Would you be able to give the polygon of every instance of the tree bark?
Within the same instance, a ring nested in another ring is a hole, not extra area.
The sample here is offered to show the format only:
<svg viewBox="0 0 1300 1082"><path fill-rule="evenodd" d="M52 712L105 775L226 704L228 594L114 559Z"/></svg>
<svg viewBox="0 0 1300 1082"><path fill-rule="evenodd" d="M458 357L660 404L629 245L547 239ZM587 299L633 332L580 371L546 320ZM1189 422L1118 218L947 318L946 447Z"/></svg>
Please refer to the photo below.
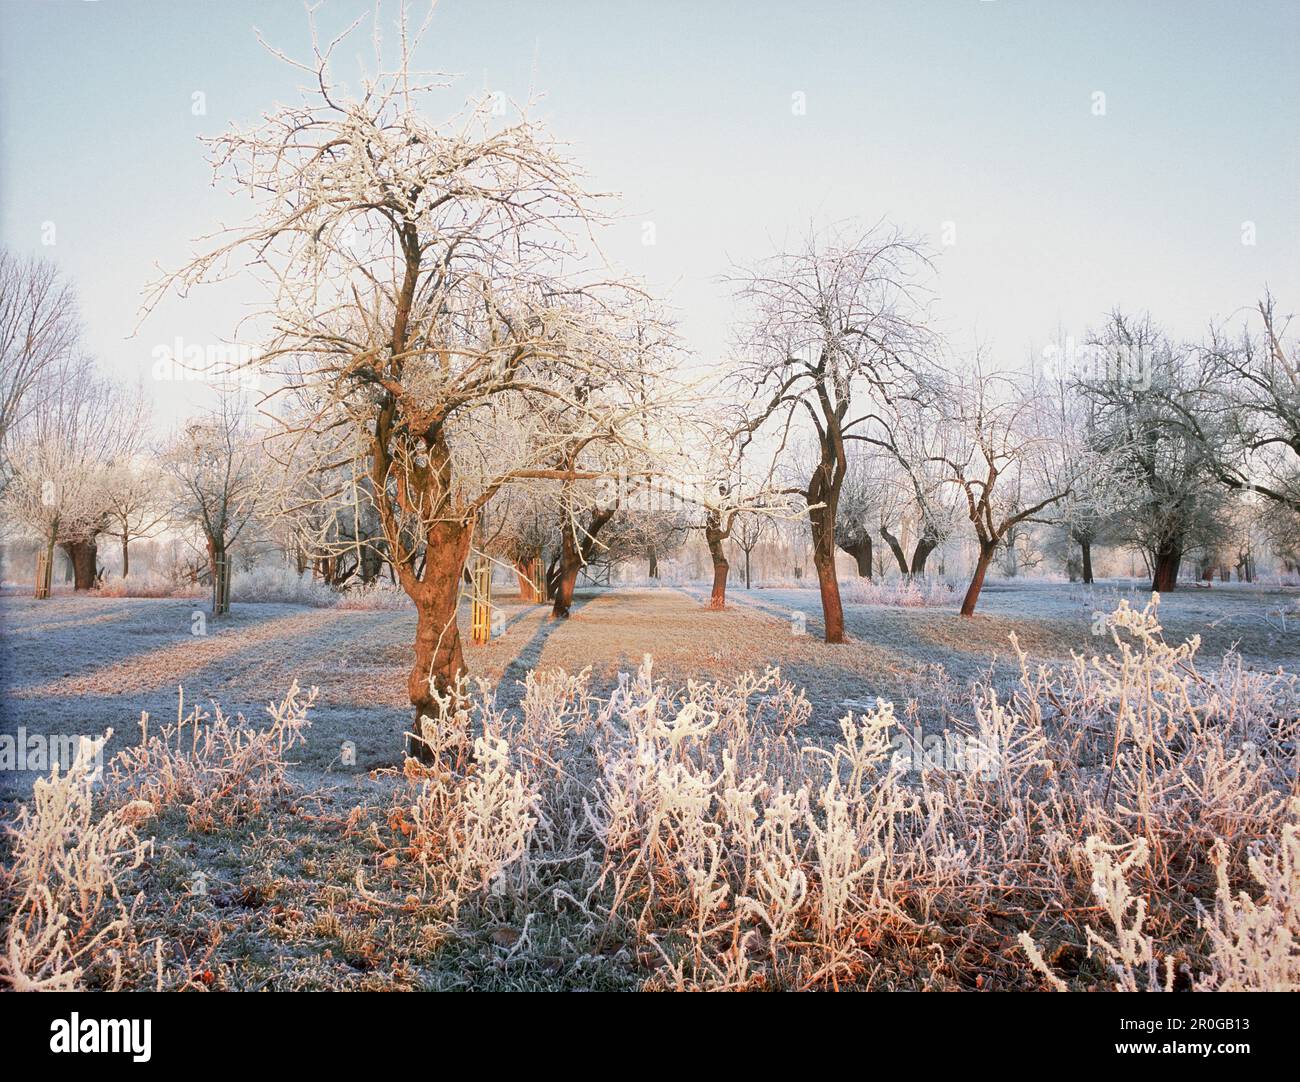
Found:
<svg viewBox="0 0 1300 1082"><path fill-rule="evenodd" d="M1151 588L1153 592L1162 593L1170 592L1176 589L1177 575L1182 556L1180 538L1168 538L1163 541L1155 553L1153 581Z"/></svg>
<svg viewBox="0 0 1300 1082"><path fill-rule="evenodd" d="M538 559L534 557L526 561L515 561L514 565L519 585L521 600L531 603L536 603L540 601L540 597L537 587L537 579Z"/></svg>
<svg viewBox="0 0 1300 1082"><path fill-rule="evenodd" d="M745 582L746 590L751 589L751 550L745 549Z"/></svg>
<svg viewBox="0 0 1300 1082"><path fill-rule="evenodd" d="M122 576L125 580L129 575L129 535L124 533L122 537Z"/></svg>
<svg viewBox="0 0 1300 1082"><path fill-rule="evenodd" d="M868 535L848 546L842 546L848 554L854 558L859 576L870 580L872 576L873 544L871 537Z"/></svg>
<svg viewBox="0 0 1300 1082"><path fill-rule="evenodd" d="M1081 541L1080 543L1082 558L1082 580L1084 584L1092 584L1094 580L1093 573L1090 541Z"/></svg>
<svg viewBox="0 0 1300 1082"><path fill-rule="evenodd" d="M980 544L980 551L971 581L962 603L960 615L964 617L973 616L984 581L987 570L996 552L997 542L982 542Z"/></svg>
<svg viewBox="0 0 1300 1082"><path fill-rule="evenodd" d="M75 591L90 590L95 586L97 570L97 541L93 538L61 543L61 547L70 562L73 573Z"/></svg>
<svg viewBox="0 0 1300 1082"><path fill-rule="evenodd" d="M428 744L419 739L421 716L437 720L435 693L445 695L454 689L458 680L466 671L457 619L462 577L472 538L472 528L458 521L443 521L430 526L424 575L418 580L410 579L408 591L417 609L417 630L414 648L414 662L408 680L408 694L415 713L414 735L408 742L409 754L429 762L431 754Z"/></svg>
<svg viewBox="0 0 1300 1082"><path fill-rule="evenodd" d="M648 577L651 579L658 579L660 575L656 548L652 545L649 550L648 555L649 568L648 569Z"/></svg>
<svg viewBox="0 0 1300 1082"><path fill-rule="evenodd" d="M813 534L813 560L818 579L825 626L825 642L830 643L841 643L845 642L843 611L835 568L834 506L810 511L809 516Z"/></svg>
<svg viewBox="0 0 1300 1082"><path fill-rule="evenodd" d="M595 549L597 533L614 517L616 508L592 510L580 541L575 535L579 528L576 523L566 521L562 534L562 544L556 573L554 577L552 619L566 619L570 616L577 576L582 567L588 563Z"/></svg>
<svg viewBox="0 0 1300 1082"><path fill-rule="evenodd" d="M938 543L935 539L923 536L918 542L914 550L911 564L910 573L913 577L923 574L928 558L935 549Z"/></svg>
<svg viewBox="0 0 1300 1082"><path fill-rule="evenodd" d="M720 517L714 513L710 513L706 522L705 534L713 568L713 582L709 605L710 609L725 609L727 583L729 572L729 564L726 559L723 544L726 534L722 529Z"/></svg>
<svg viewBox="0 0 1300 1082"><path fill-rule="evenodd" d="M909 568L904 551L898 538L882 525L880 531L893 554L901 574L909 575Z"/></svg>

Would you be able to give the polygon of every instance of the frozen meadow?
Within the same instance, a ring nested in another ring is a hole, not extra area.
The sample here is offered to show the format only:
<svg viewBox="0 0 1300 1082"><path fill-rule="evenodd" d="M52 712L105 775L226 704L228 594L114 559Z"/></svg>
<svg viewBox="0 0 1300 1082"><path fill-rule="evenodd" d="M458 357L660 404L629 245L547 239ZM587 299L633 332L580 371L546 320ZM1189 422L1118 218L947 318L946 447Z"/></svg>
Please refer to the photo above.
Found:
<svg viewBox="0 0 1300 1082"><path fill-rule="evenodd" d="M245 602L195 635L191 599L3 596L3 733L111 736L101 755L34 784L36 772L6 771L7 893L14 910L3 971L16 987L415 988L784 988L1295 987L1296 869L1297 591L1251 586L1182 591L1143 613L1149 596L1124 584L993 583L977 619L958 619L953 602L847 605L848 643L830 646L817 637L815 590L734 590L727 610L708 610L706 586L579 590L569 621L507 595L491 643L467 650L472 680L442 702L426 733L437 754L431 766L393 754L411 720L402 692L414 613Z"/></svg>

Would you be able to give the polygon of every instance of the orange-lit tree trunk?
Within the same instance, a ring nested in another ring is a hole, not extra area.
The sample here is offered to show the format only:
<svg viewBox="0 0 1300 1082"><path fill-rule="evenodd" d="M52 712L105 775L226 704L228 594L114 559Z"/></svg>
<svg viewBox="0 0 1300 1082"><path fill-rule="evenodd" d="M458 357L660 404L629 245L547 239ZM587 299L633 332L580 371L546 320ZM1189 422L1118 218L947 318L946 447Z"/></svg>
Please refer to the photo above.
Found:
<svg viewBox="0 0 1300 1082"><path fill-rule="evenodd" d="M813 545L813 561L818 579L827 643L844 643L844 617L835 566L835 533L838 498L844 471L842 449L837 453L835 448L829 447L823 451L823 460L815 472L807 493ZM837 456L842 462L837 464Z"/></svg>
<svg viewBox="0 0 1300 1082"><path fill-rule="evenodd" d="M469 554L472 530L458 521L435 523L426 533L427 554L421 578L412 581L409 593L416 606L417 624L413 664L408 680L408 694L416 713L417 727L421 716L436 718L435 693L446 695L466 671L457 619L463 571ZM423 753L428 749L416 747L415 751Z"/></svg>
<svg viewBox="0 0 1300 1082"><path fill-rule="evenodd" d="M729 573L729 564L726 558L723 543L730 531L730 522L724 529L721 512L710 510L706 515L705 536L713 567L713 579L711 595L708 607L712 609L724 609L726 601L726 590Z"/></svg>
<svg viewBox="0 0 1300 1082"><path fill-rule="evenodd" d="M531 603L538 603L541 599L537 586L537 574L539 562L538 557L533 557L527 560L518 560L513 563L519 585L521 601Z"/></svg>
<svg viewBox="0 0 1300 1082"><path fill-rule="evenodd" d="M1177 576L1182 557L1181 539L1175 536L1170 536L1164 539L1155 553L1153 580L1151 588L1153 592L1166 593L1176 590Z"/></svg>
<svg viewBox="0 0 1300 1082"><path fill-rule="evenodd" d="M995 554L998 541L980 541L979 553L971 580L961 606L960 615L964 617L973 616L988 568Z"/></svg>

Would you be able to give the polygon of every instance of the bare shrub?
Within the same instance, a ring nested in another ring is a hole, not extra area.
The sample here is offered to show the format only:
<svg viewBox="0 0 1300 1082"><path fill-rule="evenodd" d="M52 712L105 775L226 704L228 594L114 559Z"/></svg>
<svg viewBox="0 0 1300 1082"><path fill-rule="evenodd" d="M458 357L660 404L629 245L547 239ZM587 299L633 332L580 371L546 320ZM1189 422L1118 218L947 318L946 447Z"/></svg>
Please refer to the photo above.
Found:
<svg viewBox="0 0 1300 1082"><path fill-rule="evenodd" d="M190 828L204 831L240 822L263 811L271 801L288 791L285 754L304 740L309 725L308 712L316 700L317 688L303 694L295 681L280 704L268 704L269 726L257 730L240 715L229 719L215 703L212 716L199 705L185 712L183 689L178 689L177 720L151 735L147 713L141 716L141 743L116 755L109 768L110 783L121 798L145 802L157 813L175 805L183 808Z"/></svg>

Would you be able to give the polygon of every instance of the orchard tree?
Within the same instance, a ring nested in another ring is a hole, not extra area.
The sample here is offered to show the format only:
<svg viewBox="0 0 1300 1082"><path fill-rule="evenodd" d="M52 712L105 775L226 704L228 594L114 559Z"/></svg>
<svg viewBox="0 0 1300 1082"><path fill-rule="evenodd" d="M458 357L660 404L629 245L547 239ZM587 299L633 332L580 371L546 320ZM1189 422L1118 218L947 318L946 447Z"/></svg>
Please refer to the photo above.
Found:
<svg viewBox="0 0 1300 1082"><path fill-rule="evenodd" d="M1132 317L1115 310L1102 328L1088 337L1093 360L1080 386L1095 404L1098 447L1107 460L1113 463L1125 501L1119 520L1125 524L1126 540L1145 551L1152 570L1152 591L1174 591L1182 558L1189 548L1189 534L1214 498L1215 446L1228 438L1222 427L1223 415L1216 418L1203 409L1211 373L1207 357L1169 339L1148 316Z"/></svg>
<svg viewBox="0 0 1300 1082"><path fill-rule="evenodd" d="M103 493L106 510L104 533L117 538L121 545L122 577L127 578L130 572L130 542L153 536L166 522L169 510L163 494L164 476L154 462L142 459L132 460L128 459L115 464L106 471Z"/></svg>
<svg viewBox="0 0 1300 1082"><path fill-rule="evenodd" d="M1073 477L1049 475L1039 464L1051 437L1041 428L1038 398L1015 376L983 373L977 361L969 370L952 375L936 396L932 408L941 410L951 442L948 448L932 456L935 462L945 468L947 481L960 489L977 542L976 564L959 613L964 617L973 616L986 574L998 548L1018 525L1033 521L1070 494ZM1036 483L1050 476L1047 487Z"/></svg>
<svg viewBox="0 0 1300 1082"><path fill-rule="evenodd" d="M413 65L421 34L409 34L402 15L395 64L376 56L376 72L352 92L334 80L329 59L347 34L323 46L313 33L313 56L292 66L309 76L302 102L274 108L252 127L234 128L210 142L215 168L254 209L254 216L158 286L153 297L218 276L241 259L272 299L260 316L271 332L258 362L324 405L304 425L336 439L322 454L325 464L353 458L365 465L392 567L418 613L413 663L407 685L418 731L466 670L456 616L463 571L483 508L507 485L584 479L591 471L566 464L574 438L611 443L639 439L627 350L605 348L632 291L594 265L588 238L600 215L572 165L546 131L529 118L502 119L487 95L441 125L425 119L445 85Z"/></svg>
<svg viewBox="0 0 1300 1082"><path fill-rule="evenodd" d="M885 454L895 468L884 476L894 491L877 495L877 505L880 509L880 529L904 577L911 578L924 574L930 555L956 532L961 515L943 463L952 442L945 413L928 407L935 395L934 374L917 372L911 393L896 395L887 407L878 411L874 424L860 437L865 444ZM896 519L910 524L914 547L910 559L906 556L901 539L890 529Z"/></svg>
<svg viewBox="0 0 1300 1082"><path fill-rule="evenodd" d="M1104 367L1074 351L1072 340L1060 334L1043 350L1043 365L1034 367L1029 375L1031 393L1039 400L1038 423L1046 439L1041 453L1035 459L1035 467L1043 472L1038 481L1040 488L1069 487L1069 493L1053 509L1054 522L1047 544L1048 549L1062 556L1072 582L1077 577L1090 586L1094 581L1093 548L1121 536L1115 524L1127 497L1127 448L1123 441L1101 431L1098 401L1087 389L1088 381L1102 373Z"/></svg>
<svg viewBox="0 0 1300 1082"><path fill-rule="evenodd" d="M771 519L765 515L752 511L741 513L732 530L732 540L735 546L740 549L744 557L745 586L747 590L751 588L751 574L752 556L755 549L765 538L770 529Z"/></svg>
<svg viewBox="0 0 1300 1082"><path fill-rule="evenodd" d="M163 467L173 483L173 518L198 530L203 538L213 590L213 616L221 616L229 611L229 593L233 547L253 523L260 503L264 501L267 484L266 454L261 436L248 424L241 401L232 396L224 396L210 415L190 421L163 454Z"/></svg>
<svg viewBox="0 0 1300 1082"><path fill-rule="evenodd" d="M1201 395L1169 394L1167 402L1189 439L1200 451L1216 479L1237 493L1254 493L1290 514L1300 513L1300 349L1291 330L1291 317L1278 312L1274 297L1267 291L1256 307L1258 330L1246 326L1235 336L1220 327L1212 328L1209 340L1200 350L1204 377Z"/></svg>
<svg viewBox="0 0 1300 1082"><path fill-rule="evenodd" d="M750 312L737 347L742 359L737 378L748 407L750 432L776 427L783 445L792 432L810 433L815 441L815 462L803 487L828 643L844 642L844 619L835 567L836 533L840 496L848 470L847 443L867 435L881 407L890 403L922 360L921 351L927 339L919 303L919 273L928 264L920 243L897 230L878 225L865 231L810 234L800 248L779 253L732 277L740 300Z"/></svg>
<svg viewBox="0 0 1300 1082"><path fill-rule="evenodd" d="M37 583L37 596L48 596L48 581L56 545L63 550L72 568L75 590L91 590L98 576L97 536L108 527L110 513L109 486L112 468L131 459L140 445L145 415L143 402L97 374L90 362L78 356L46 370L42 379L48 383L36 405L10 434L10 478L4 495L9 518L37 537L46 548L43 565L45 583Z"/></svg>

